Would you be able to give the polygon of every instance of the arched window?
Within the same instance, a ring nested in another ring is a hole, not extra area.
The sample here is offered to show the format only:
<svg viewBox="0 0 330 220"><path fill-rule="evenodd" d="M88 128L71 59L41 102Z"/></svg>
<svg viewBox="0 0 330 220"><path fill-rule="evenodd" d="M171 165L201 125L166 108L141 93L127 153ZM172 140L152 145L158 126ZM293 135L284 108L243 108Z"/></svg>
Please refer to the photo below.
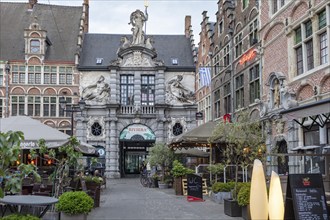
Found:
<svg viewBox="0 0 330 220"><path fill-rule="evenodd" d="M40 51L40 41L38 40L31 40L30 43L30 52L33 53L39 53Z"/></svg>

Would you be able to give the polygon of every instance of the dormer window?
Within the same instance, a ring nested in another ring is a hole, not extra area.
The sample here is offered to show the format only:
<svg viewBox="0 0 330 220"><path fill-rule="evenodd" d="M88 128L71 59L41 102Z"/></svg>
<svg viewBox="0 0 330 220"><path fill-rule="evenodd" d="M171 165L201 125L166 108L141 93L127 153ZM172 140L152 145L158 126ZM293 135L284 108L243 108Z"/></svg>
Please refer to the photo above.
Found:
<svg viewBox="0 0 330 220"><path fill-rule="evenodd" d="M40 41L38 40L31 40L30 43L30 52L33 53L40 53Z"/></svg>

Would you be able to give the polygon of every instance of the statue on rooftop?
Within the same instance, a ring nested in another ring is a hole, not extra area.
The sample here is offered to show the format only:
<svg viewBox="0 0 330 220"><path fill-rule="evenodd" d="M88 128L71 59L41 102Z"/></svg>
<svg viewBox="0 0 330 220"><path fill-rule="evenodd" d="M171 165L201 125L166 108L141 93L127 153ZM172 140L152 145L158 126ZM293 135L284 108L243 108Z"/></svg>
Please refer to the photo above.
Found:
<svg viewBox="0 0 330 220"><path fill-rule="evenodd" d="M132 29L131 29L133 33L132 45L136 45L143 44L144 42L144 34L143 27L144 23L148 20L148 14L144 15L143 11L137 10L131 14L130 19L130 23L128 23L133 25Z"/></svg>

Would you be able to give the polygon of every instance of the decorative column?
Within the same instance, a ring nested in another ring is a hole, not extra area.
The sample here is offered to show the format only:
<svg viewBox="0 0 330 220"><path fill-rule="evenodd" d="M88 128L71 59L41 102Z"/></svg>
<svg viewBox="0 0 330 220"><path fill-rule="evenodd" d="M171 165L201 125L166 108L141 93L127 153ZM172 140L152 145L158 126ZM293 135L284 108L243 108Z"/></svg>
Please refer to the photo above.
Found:
<svg viewBox="0 0 330 220"><path fill-rule="evenodd" d="M117 126L116 127L117 119L118 118L111 118L110 125L110 141L107 137L107 141L110 143L107 143L107 156L107 163L106 161L107 166L108 176L110 178L120 178L119 159L119 153L120 151L118 143Z"/></svg>

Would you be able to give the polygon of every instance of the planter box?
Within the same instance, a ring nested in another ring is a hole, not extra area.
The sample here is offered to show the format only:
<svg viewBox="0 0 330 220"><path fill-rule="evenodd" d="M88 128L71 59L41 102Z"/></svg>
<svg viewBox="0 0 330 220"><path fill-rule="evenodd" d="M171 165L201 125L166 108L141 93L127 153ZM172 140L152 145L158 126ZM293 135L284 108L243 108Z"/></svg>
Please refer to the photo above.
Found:
<svg viewBox="0 0 330 220"><path fill-rule="evenodd" d="M241 207L242 209L242 218L245 220L251 220L250 210L250 206L249 205Z"/></svg>
<svg viewBox="0 0 330 220"><path fill-rule="evenodd" d="M224 199L231 199L232 197L231 192L223 192L213 193L212 191L211 196L211 200L219 204L222 204L224 201Z"/></svg>
<svg viewBox="0 0 330 220"><path fill-rule="evenodd" d="M176 177L174 180L174 184L175 194L178 195L183 195L182 181L182 177Z"/></svg>
<svg viewBox="0 0 330 220"><path fill-rule="evenodd" d="M86 182L86 186L88 195L89 195L93 198L94 202L94 207L99 207L100 205L100 196L101 184L100 184L93 182Z"/></svg>
<svg viewBox="0 0 330 220"><path fill-rule="evenodd" d="M224 199L224 213L229 216L234 217L241 217L242 215L242 208L239 206L237 201L236 200L228 199Z"/></svg>
<svg viewBox="0 0 330 220"><path fill-rule="evenodd" d="M85 214L73 215L69 215L62 212L61 213L60 219L63 220L87 220L87 215Z"/></svg>
<svg viewBox="0 0 330 220"><path fill-rule="evenodd" d="M166 183L159 183L158 181L159 188L161 189L165 189L169 188L169 185Z"/></svg>

